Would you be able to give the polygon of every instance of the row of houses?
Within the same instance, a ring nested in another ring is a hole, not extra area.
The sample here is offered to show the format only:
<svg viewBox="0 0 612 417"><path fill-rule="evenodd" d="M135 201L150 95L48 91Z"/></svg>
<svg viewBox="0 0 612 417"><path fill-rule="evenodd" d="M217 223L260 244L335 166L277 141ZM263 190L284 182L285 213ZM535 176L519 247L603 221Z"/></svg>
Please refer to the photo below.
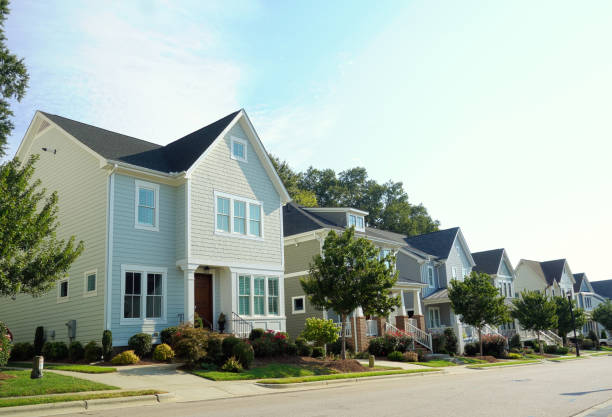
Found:
<svg viewBox="0 0 612 417"><path fill-rule="evenodd" d="M355 227L355 233L372 241L382 253L394 252L399 278L392 292L401 296L402 305L387 318L365 317L359 309L350 316L346 331L357 349L365 349L368 339L390 330L411 333L422 347L431 349L431 334L452 326L462 345L475 337L474 329L462 324L450 307L447 289L451 279L461 279L475 270L490 274L496 287L510 303L523 289L538 290L552 295L571 294L587 312L611 295L612 286L589 282L585 274L573 274L565 259L545 262L523 260L514 268L504 248L472 254L462 230L458 227L411 237L367 226L365 212L356 208L304 208L292 202L246 112L241 110L163 146L44 112L36 112L15 156L23 160L38 153L36 176L48 190L57 190L59 197L60 238L75 235L85 243L85 250L52 292L36 298L25 295L0 301L0 319L8 325L17 341L32 341L35 327L43 326L48 340L99 340L104 329L112 330L115 346L124 346L133 333L148 332L157 340L162 329L194 320L196 313L207 326L244 335L254 327L287 332L296 337L302 330L307 317L315 316L341 320L333 311L318 311L311 306L298 281L307 274L312 257L320 253L328 231ZM507 336L522 331L513 323L485 331ZM555 341L555 334L545 336Z"/></svg>

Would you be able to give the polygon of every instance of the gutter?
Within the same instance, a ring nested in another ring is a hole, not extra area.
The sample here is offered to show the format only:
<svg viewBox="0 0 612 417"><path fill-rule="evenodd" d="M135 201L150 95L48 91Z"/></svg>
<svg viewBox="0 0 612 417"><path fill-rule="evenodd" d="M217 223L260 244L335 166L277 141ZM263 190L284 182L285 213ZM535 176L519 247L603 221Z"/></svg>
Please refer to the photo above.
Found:
<svg viewBox="0 0 612 417"><path fill-rule="evenodd" d="M112 268L113 262L112 258L113 250L113 238L114 210L114 184L115 172L117 168L117 164L114 164L109 174L108 185L108 196L107 219L107 239L106 270L105 299L105 319L104 326L105 330L110 330L112 317L111 315L112 305Z"/></svg>
<svg viewBox="0 0 612 417"><path fill-rule="evenodd" d="M127 170L143 173L143 172L154 176L164 177L173 179L187 176L187 171L183 171L174 173L167 173L160 171L139 166L115 160L107 160L108 164L113 166L116 168L121 167Z"/></svg>

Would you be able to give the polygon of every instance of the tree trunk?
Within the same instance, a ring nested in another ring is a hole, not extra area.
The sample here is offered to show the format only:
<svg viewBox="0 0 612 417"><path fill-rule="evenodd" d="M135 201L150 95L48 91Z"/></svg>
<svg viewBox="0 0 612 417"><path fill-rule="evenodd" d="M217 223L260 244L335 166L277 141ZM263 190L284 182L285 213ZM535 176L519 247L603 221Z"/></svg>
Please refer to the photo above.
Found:
<svg viewBox="0 0 612 417"><path fill-rule="evenodd" d="M342 343L341 356L344 361L346 358L346 337L345 333L346 319L346 315L342 314L341 317L342 322L341 323L341 331Z"/></svg>
<svg viewBox="0 0 612 417"><path fill-rule="evenodd" d="M482 332L482 327L478 327L479 339L480 351L480 355L481 357L484 356L483 353L483 349Z"/></svg>
<svg viewBox="0 0 612 417"><path fill-rule="evenodd" d="M595 320L594 322L595 326L595 332L597 337L595 343L597 351L598 350L599 350L601 334L599 330L598 324Z"/></svg>
<svg viewBox="0 0 612 417"><path fill-rule="evenodd" d="M543 358L543 346L540 339L540 331L537 332L537 333L539 349L540 350L540 354Z"/></svg>

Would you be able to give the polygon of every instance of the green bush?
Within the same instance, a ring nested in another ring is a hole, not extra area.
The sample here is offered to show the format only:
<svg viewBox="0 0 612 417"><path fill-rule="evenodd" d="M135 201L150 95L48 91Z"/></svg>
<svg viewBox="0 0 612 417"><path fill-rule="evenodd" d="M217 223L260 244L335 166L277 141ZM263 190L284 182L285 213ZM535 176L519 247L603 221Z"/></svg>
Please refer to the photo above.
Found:
<svg viewBox="0 0 612 417"><path fill-rule="evenodd" d="M163 343L155 347L153 354L153 359L160 362L170 362L174 358L175 354L174 350L167 344Z"/></svg>
<svg viewBox="0 0 612 417"><path fill-rule="evenodd" d="M108 361L111 358L112 354L112 331L110 330L104 330L102 336L102 354L104 359Z"/></svg>
<svg viewBox="0 0 612 417"><path fill-rule="evenodd" d="M512 359L521 359L524 357L521 354L517 353L510 352L509 354L508 352L507 358Z"/></svg>
<svg viewBox="0 0 612 417"><path fill-rule="evenodd" d="M445 328L444 332L445 340L445 347L448 354L453 355L453 356L457 354L458 348L458 340L453 329L449 327Z"/></svg>
<svg viewBox="0 0 612 417"><path fill-rule="evenodd" d="M564 355L568 354L569 353L569 349L568 347L560 346L558 347L557 348L557 354Z"/></svg>
<svg viewBox="0 0 612 417"><path fill-rule="evenodd" d="M222 341L220 337L211 333L207 341L206 351L206 355L205 360L209 363L214 364L220 366L224 363L226 359L223 354L222 347Z"/></svg>
<svg viewBox="0 0 612 417"><path fill-rule="evenodd" d="M166 344L170 346L172 345L173 338L174 334L178 331L178 327L174 326L172 326L162 330L160 333L160 337L162 344Z"/></svg>
<svg viewBox="0 0 612 417"><path fill-rule="evenodd" d="M244 369L249 369L254 359L254 351L251 345L243 341L239 341L239 343L235 344L233 348L233 354L232 356L236 358Z"/></svg>
<svg viewBox="0 0 612 417"><path fill-rule="evenodd" d="M10 353L10 361L24 361L32 359L34 355L34 348L32 344L27 342L23 342L19 343L14 344Z"/></svg>
<svg viewBox="0 0 612 417"><path fill-rule="evenodd" d="M327 352L336 355L340 355L342 350L342 338L338 338L335 342L327 345ZM346 348L347 352L352 353L354 353L354 348L352 342L352 338L347 338L346 343Z"/></svg>
<svg viewBox="0 0 612 417"><path fill-rule="evenodd" d="M466 355L469 356L474 356L478 355L480 351L479 344L477 343L471 342L473 343L469 343L465 344L464 349Z"/></svg>
<svg viewBox="0 0 612 417"><path fill-rule="evenodd" d="M115 356L111 359L111 363L115 365L126 365L135 364L139 362L140 358L135 354L133 350L127 350Z"/></svg>
<svg viewBox="0 0 612 417"><path fill-rule="evenodd" d="M525 348L524 351L525 354L534 354L535 351L531 348Z"/></svg>
<svg viewBox="0 0 612 417"><path fill-rule="evenodd" d="M45 342L42 349L42 354L44 358L50 361L58 361L65 360L68 356L68 349L67 345L63 342Z"/></svg>
<svg viewBox="0 0 612 417"><path fill-rule="evenodd" d="M234 357L230 357L226 361L221 368L222 371L227 372L233 372L238 373L242 371L243 369L241 363Z"/></svg>
<svg viewBox="0 0 612 417"><path fill-rule="evenodd" d="M606 339L607 337L606 331L604 330L602 330L601 333L601 337L602 339Z"/></svg>
<svg viewBox="0 0 612 417"><path fill-rule="evenodd" d="M598 339L597 335L594 330L590 330L588 334L588 338L592 340L595 344L597 343L599 339Z"/></svg>
<svg viewBox="0 0 612 417"><path fill-rule="evenodd" d="M233 356L234 347L241 342L241 340L233 336L229 336L225 338L224 338L222 342L222 350L224 357L225 361L226 360L232 356Z"/></svg>
<svg viewBox="0 0 612 417"><path fill-rule="evenodd" d="M260 337L255 339L251 343L255 353L255 357L270 357L286 355L294 353L296 349L289 348L289 340L286 333L280 332L275 332L272 330L268 330Z"/></svg>
<svg viewBox="0 0 612 417"><path fill-rule="evenodd" d="M11 337L9 335L9 331L6 325L2 322L0 322L0 366L4 366L8 361L11 353L12 343Z"/></svg>
<svg viewBox="0 0 612 417"><path fill-rule="evenodd" d="M446 338L444 334L432 334L432 344L433 352L436 353L447 353L446 346Z"/></svg>
<svg viewBox="0 0 612 417"><path fill-rule="evenodd" d="M204 328L204 324L202 318L198 315L197 311L195 314L194 312L194 327L197 328Z"/></svg>
<svg viewBox="0 0 612 417"><path fill-rule="evenodd" d="M317 346L321 347L325 345L334 343L338 338L338 330L333 320L313 317L310 317L306 319L305 327L302 333L302 337L306 340L313 343Z"/></svg>
<svg viewBox="0 0 612 417"><path fill-rule="evenodd" d="M298 354L298 349L297 345L293 342L289 341L287 344L286 353L288 356L297 356Z"/></svg>
<svg viewBox="0 0 612 417"><path fill-rule="evenodd" d="M391 361L397 361L399 362L404 361L404 356L402 352L396 351L392 351L394 352L390 352L387 356L387 359Z"/></svg>
<svg viewBox="0 0 612 417"><path fill-rule="evenodd" d="M143 357L147 355L151 352L152 348L152 335L145 333L139 333L130 337L128 341L128 347L136 353L139 357Z"/></svg>
<svg viewBox="0 0 612 417"><path fill-rule="evenodd" d="M496 358L504 358L506 355L506 340L503 336L495 334L495 335L482 335L483 349L483 354L486 356L492 356Z"/></svg>
<svg viewBox="0 0 612 417"><path fill-rule="evenodd" d="M592 340L588 338L587 338L582 341L582 348L585 349L592 349L594 346L594 344Z"/></svg>
<svg viewBox="0 0 612 417"><path fill-rule="evenodd" d="M521 347L521 342L520 335L517 333L510 338L508 344L509 344L509 348L513 348L520 349Z"/></svg>
<svg viewBox="0 0 612 417"><path fill-rule="evenodd" d="M34 344L34 349L35 355L41 355L42 353L42 349L45 342L45 338L44 327L40 326L38 327L37 327L35 331Z"/></svg>
<svg viewBox="0 0 612 417"><path fill-rule="evenodd" d="M84 350L84 354L85 360L89 363L99 361L102 355L102 348L95 341L91 341L85 345Z"/></svg>
<svg viewBox="0 0 612 417"><path fill-rule="evenodd" d="M405 361L410 362L415 362L419 361L419 356L417 352L413 351L408 351L403 354L404 358Z"/></svg>
<svg viewBox="0 0 612 417"><path fill-rule="evenodd" d="M557 346L555 345L548 345L544 347L544 353L549 354L556 354L557 352Z"/></svg>
<svg viewBox="0 0 612 417"><path fill-rule="evenodd" d="M75 341L70 344L68 349L69 351L68 356L70 361L73 362L79 361L83 359L84 357L84 349L81 343L77 341Z"/></svg>
<svg viewBox="0 0 612 417"><path fill-rule="evenodd" d="M206 353L205 349L202 346L196 339L190 338L184 338L175 343L174 348L176 356L184 360L187 367L195 367L199 361L200 361L205 357Z"/></svg>
<svg viewBox="0 0 612 417"><path fill-rule="evenodd" d="M368 352L372 355L377 356L385 356L386 353L385 348L384 339L381 337L374 337L376 338L372 338L369 342L368 348Z"/></svg>
<svg viewBox="0 0 612 417"><path fill-rule="evenodd" d="M312 354L312 348L305 340L305 339L299 337L295 339L295 344L297 348L297 355L304 357L310 357Z"/></svg>
<svg viewBox="0 0 612 417"><path fill-rule="evenodd" d="M251 341L253 341L260 338L265 334L265 330L260 328L255 328L251 330L251 331L248 338Z"/></svg>
<svg viewBox="0 0 612 417"><path fill-rule="evenodd" d="M316 346L312 348L312 357L315 358L320 358L324 357L324 353L325 353L323 348L318 346Z"/></svg>

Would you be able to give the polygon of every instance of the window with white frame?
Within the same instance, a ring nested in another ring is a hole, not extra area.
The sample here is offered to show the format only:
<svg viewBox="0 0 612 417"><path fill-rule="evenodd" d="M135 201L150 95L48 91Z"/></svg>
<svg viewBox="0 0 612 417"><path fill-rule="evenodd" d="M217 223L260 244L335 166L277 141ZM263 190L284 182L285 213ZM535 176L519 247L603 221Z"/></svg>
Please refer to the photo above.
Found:
<svg viewBox="0 0 612 417"><path fill-rule="evenodd" d="M254 277L254 315L265 315L265 277Z"/></svg>
<svg viewBox="0 0 612 417"><path fill-rule="evenodd" d="M364 216L349 213L348 216L348 225L349 227L354 226L356 230L361 231L365 231L365 223Z"/></svg>
<svg viewBox="0 0 612 417"><path fill-rule="evenodd" d="M250 303L251 285L251 277L246 275L240 275L239 278L239 315L251 315Z"/></svg>
<svg viewBox="0 0 612 417"><path fill-rule="evenodd" d="M226 233L237 237L254 238L258 239L263 237L263 207L261 202L245 198L234 196L219 192L215 192L215 233L222 234Z"/></svg>
<svg viewBox="0 0 612 417"><path fill-rule="evenodd" d="M428 266L427 269L427 282L430 288L434 288L435 286L434 270L432 266Z"/></svg>
<svg viewBox="0 0 612 417"><path fill-rule="evenodd" d="M167 270L164 268L127 265L122 265L122 299L121 324L129 324L135 322L165 322L166 316L166 282Z"/></svg>
<svg viewBox="0 0 612 417"><path fill-rule="evenodd" d="M159 185L157 184L136 180L135 183L135 227L141 229L152 230L156 231L159 230Z"/></svg>
<svg viewBox="0 0 612 417"><path fill-rule="evenodd" d="M389 249L380 249L379 251L379 255L378 259L381 260L385 259L388 255L392 254L392 251ZM388 269L391 266L389 262L387 261L384 262Z"/></svg>
<svg viewBox="0 0 612 417"><path fill-rule="evenodd" d="M469 276L469 269L467 268L462 268L462 273L464 279L466 277Z"/></svg>
<svg viewBox="0 0 612 417"><path fill-rule="evenodd" d="M453 279L457 279L457 269L456 267L452 267L451 270L452 277Z"/></svg>
<svg viewBox="0 0 612 417"><path fill-rule="evenodd" d="M57 301L59 302L63 302L68 301L69 297L69 278L65 278L59 281L58 280L57 287L58 291L57 296Z"/></svg>
<svg viewBox="0 0 612 417"><path fill-rule="evenodd" d="M236 137L231 137L231 158L240 161L247 162L247 141Z"/></svg>
<svg viewBox="0 0 612 417"><path fill-rule="evenodd" d="M268 315L280 315L279 306L279 277L268 277Z"/></svg>
<svg viewBox="0 0 612 417"><path fill-rule="evenodd" d="M84 289L83 296L87 297L88 296L93 296L97 294L97 273L96 269L91 271L84 272Z"/></svg>
<svg viewBox="0 0 612 417"><path fill-rule="evenodd" d="M243 274L238 276L238 309L240 315L249 316L271 316L280 315L280 298L279 277L269 276L259 276Z"/></svg>
<svg viewBox="0 0 612 417"><path fill-rule="evenodd" d="M300 314L305 313L305 296L298 296L296 297L292 297L292 313L295 314Z"/></svg>
<svg viewBox="0 0 612 417"><path fill-rule="evenodd" d="M441 326L440 315L440 311L438 307L429 307L428 310L428 314L429 324L431 328L438 328Z"/></svg>

